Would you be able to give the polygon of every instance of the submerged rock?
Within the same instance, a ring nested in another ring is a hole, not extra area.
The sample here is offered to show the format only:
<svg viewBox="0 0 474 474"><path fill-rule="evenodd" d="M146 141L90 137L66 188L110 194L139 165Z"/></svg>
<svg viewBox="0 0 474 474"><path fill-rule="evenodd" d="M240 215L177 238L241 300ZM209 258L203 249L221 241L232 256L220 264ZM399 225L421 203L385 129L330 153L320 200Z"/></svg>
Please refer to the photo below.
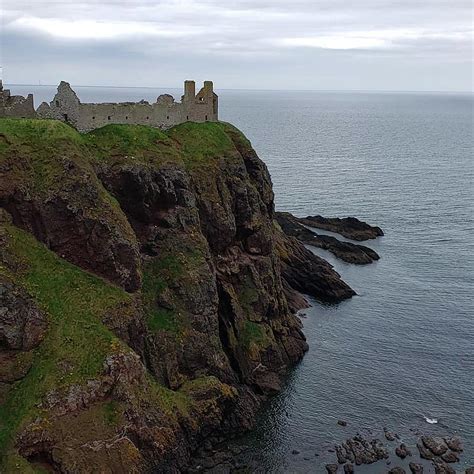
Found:
<svg viewBox="0 0 474 474"><path fill-rule="evenodd" d="M390 431L385 428L384 429L384 434L385 438L389 441L394 441L396 439L396 435Z"/></svg>

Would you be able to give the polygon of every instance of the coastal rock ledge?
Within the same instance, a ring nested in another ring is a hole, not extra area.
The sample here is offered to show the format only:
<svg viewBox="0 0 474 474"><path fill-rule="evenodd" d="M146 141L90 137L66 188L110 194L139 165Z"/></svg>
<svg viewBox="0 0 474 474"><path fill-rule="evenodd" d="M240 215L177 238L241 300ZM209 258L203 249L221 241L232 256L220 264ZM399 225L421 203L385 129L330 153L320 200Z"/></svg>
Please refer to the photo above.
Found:
<svg viewBox="0 0 474 474"><path fill-rule="evenodd" d="M185 469L194 453L206 439L251 427L261 401L279 390L286 370L301 359L308 347L296 311L307 303L299 291L328 302L338 302L355 294L327 262L313 255L301 242L284 234L274 220L274 198L268 170L240 131L225 123L181 124L165 132L145 126L112 125L81 135L64 123L53 121L1 119L0 124L0 361L6 361L0 373L0 472L28 472L39 468L54 472L179 472Z"/></svg>

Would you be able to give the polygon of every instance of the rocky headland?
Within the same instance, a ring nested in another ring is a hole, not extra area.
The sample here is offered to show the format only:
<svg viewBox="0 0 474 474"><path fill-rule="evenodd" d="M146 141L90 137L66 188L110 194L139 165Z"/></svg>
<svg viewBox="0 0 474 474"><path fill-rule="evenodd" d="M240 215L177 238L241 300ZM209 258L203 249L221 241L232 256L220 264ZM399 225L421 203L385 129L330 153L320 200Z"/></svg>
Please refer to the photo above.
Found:
<svg viewBox="0 0 474 474"><path fill-rule="evenodd" d="M306 227L305 223L308 222L308 218L299 218L287 212L276 212L276 219L282 229L287 235L294 236L303 243L327 250L334 254L336 257L348 263L355 264L368 264L380 259L379 255L372 249L366 246L343 241L331 236L318 234ZM357 222L363 224L358 219ZM363 235L359 234L360 238Z"/></svg>
<svg viewBox="0 0 474 474"><path fill-rule="evenodd" d="M64 123L54 121L1 119L0 130L0 471L28 473L43 469L49 472L179 472L185 470L195 452L208 440L251 427L259 404L278 390L288 369L302 358L308 347L296 311L307 304L302 292L323 301L335 303L355 294L327 262L311 253L296 237L285 234L275 220L272 185L268 171L242 133L226 123L181 124L165 132L145 126L112 125L82 135Z"/></svg>
<svg viewBox="0 0 474 474"><path fill-rule="evenodd" d="M304 218L298 218L299 222L310 227L322 229L336 233L352 240L361 241L378 238L377 237L385 235L380 227L372 226L354 217L336 218L328 218L318 215L314 216L308 216Z"/></svg>

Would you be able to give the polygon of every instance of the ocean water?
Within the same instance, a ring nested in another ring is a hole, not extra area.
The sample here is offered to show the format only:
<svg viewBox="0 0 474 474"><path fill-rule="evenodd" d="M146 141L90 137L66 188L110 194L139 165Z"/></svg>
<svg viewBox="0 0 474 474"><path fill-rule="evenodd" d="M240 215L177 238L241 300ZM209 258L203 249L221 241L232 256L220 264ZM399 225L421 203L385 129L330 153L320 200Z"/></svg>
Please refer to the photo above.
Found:
<svg viewBox="0 0 474 474"><path fill-rule="evenodd" d="M474 464L474 158L473 95L430 93L220 91L220 118L236 125L247 135L272 174L277 209L300 215L354 216L383 228L386 236L366 243L381 255L380 261L367 266L348 265L319 248L312 250L327 259L359 295L338 305L322 305L312 300L313 306L305 311L303 322L310 349L301 363L290 373L284 391L270 401L262 412L256 429L239 442L249 447L242 456L260 472L324 473L324 465L336 459L328 449L359 432L379 435L384 425L400 435L401 439L412 447L419 434L459 434L465 442L465 451L457 471ZM155 89L75 88L83 101L152 100L162 91ZM52 99L54 88L11 87L13 93L35 92L36 103ZM376 473L388 471L384 461L355 472ZM348 421L346 427L337 426L337 419ZM392 466L409 464L392 459Z"/></svg>

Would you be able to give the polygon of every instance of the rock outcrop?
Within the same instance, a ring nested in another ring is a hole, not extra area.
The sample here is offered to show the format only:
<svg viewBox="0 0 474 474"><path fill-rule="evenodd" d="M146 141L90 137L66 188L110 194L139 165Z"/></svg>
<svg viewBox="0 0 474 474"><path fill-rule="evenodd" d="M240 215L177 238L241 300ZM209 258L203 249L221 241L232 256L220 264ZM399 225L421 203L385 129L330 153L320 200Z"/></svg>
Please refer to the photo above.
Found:
<svg viewBox="0 0 474 474"><path fill-rule="evenodd" d="M302 224L300 219L287 212L276 212L276 219L282 229L287 235L295 237L299 240L306 244L321 248L329 251L342 260L348 263L357 264L368 264L380 259L379 255L372 249L368 247L348 242L341 241L334 237L326 235L319 235L309 229Z"/></svg>
<svg viewBox="0 0 474 474"><path fill-rule="evenodd" d="M358 241L362 241L376 238L385 235L380 227L372 226L353 217L339 218L326 218L319 215L315 216L310 216L298 219L301 223L310 227L327 230L342 235L347 238Z"/></svg>
<svg viewBox="0 0 474 474"><path fill-rule="evenodd" d="M166 132L141 126L109 126L84 135L57 121L1 120L0 129L0 296L0 354L14 369L0 373L0 452L5 472L14 467L24 472L35 466L58 472L104 471L125 472L174 472L185 467L202 439L251 427L260 402L280 389L285 372L302 357L308 347L295 311L305 304L302 292L324 301L338 302L355 294L328 263L312 254L301 242L284 234L275 222L272 185L267 169L244 137L233 127L225 123L182 124Z"/></svg>

